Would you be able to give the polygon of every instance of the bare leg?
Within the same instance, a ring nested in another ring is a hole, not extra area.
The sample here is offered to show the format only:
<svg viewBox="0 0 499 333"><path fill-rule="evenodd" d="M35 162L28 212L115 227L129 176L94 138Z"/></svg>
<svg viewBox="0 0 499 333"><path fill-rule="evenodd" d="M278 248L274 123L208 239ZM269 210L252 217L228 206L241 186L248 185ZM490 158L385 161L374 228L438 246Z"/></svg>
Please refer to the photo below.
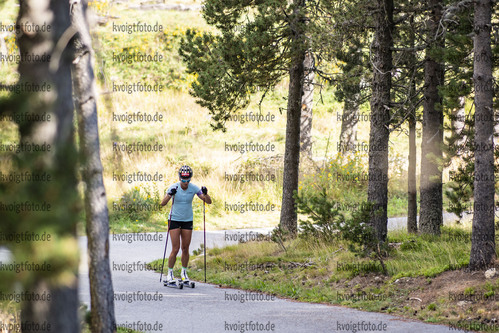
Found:
<svg viewBox="0 0 499 333"><path fill-rule="evenodd" d="M173 268L175 264L177 255L179 251L180 247L180 228L176 228L178 229L174 229L170 230L170 236L171 240L172 248L168 261L168 266L169 268Z"/></svg>
<svg viewBox="0 0 499 333"><path fill-rule="evenodd" d="M192 234L192 230L182 229L181 232L181 243L182 253L181 258L182 266L187 268L188 263L189 259L189 248L191 241Z"/></svg>

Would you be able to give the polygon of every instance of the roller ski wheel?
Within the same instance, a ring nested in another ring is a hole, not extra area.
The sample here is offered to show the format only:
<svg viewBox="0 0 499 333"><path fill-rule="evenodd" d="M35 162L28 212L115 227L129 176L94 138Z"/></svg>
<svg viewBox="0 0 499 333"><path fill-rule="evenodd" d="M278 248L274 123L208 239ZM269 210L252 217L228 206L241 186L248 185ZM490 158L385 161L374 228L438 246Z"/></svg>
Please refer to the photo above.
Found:
<svg viewBox="0 0 499 333"><path fill-rule="evenodd" d="M191 288L195 288L195 282L190 281L188 280L184 280L186 281L182 281L182 284L187 287Z"/></svg>
<svg viewBox="0 0 499 333"><path fill-rule="evenodd" d="M183 289L184 284L178 279L174 280L169 282L165 280L164 282L164 286L168 287L173 288Z"/></svg>

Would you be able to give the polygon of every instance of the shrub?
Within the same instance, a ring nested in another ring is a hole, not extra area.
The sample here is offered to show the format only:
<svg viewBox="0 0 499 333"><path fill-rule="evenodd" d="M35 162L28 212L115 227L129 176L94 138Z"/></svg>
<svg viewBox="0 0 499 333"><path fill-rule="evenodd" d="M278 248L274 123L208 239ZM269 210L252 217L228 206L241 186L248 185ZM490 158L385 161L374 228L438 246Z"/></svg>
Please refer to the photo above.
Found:
<svg viewBox="0 0 499 333"><path fill-rule="evenodd" d="M339 239L347 240L351 251L362 256L372 256L380 261L384 273L386 274L386 269L382 259L386 254L386 245L378 243L373 227L368 224L371 214L377 214L372 204L362 199L366 194L366 184L364 168L361 157L355 154L342 158L340 154L335 159L328 162L327 166L312 176L305 176L299 188L300 192L295 194L295 200L298 212L307 216L306 220L300 220L301 237L310 241L331 243Z"/></svg>
<svg viewBox="0 0 499 333"><path fill-rule="evenodd" d="M345 217L335 208L336 203L328 198L325 189L316 196L315 195L301 196L295 196L296 205L299 212L308 216L308 220L300 221L300 225L301 231L300 236L307 239L312 240L323 241L329 243L339 238L340 224L345 223Z"/></svg>
<svg viewBox="0 0 499 333"><path fill-rule="evenodd" d="M128 219L132 221L147 219L148 218L155 213L159 212L160 204L162 197L160 196L159 189L155 183L153 186L143 185L133 187L122 195L117 204L120 210L111 209L113 219Z"/></svg>

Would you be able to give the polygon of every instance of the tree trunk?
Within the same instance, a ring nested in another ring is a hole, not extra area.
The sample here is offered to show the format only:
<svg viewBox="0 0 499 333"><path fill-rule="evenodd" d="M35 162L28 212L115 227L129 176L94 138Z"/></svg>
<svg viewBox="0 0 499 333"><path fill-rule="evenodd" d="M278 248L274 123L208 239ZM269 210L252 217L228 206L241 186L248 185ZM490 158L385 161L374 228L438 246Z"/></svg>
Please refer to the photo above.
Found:
<svg viewBox="0 0 499 333"><path fill-rule="evenodd" d="M300 151L312 157L312 139L311 132L312 128L313 104L314 80L315 76L314 67L315 67L313 54L309 50L306 54L304 62L304 79L302 101L301 121L300 140L301 148L300 146Z"/></svg>
<svg viewBox="0 0 499 333"><path fill-rule="evenodd" d="M40 331L61 332L80 332L78 316L78 244L76 236L76 227L78 215L78 193L76 187L77 182L75 173L77 156L74 144L72 95L70 65L71 55L62 36L70 25L69 4L67 0L21 0L17 24L33 24L46 27L44 32L25 32L18 36L18 45L21 54L34 54L41 57L51 55L51 62L26 62L21 60L19 64L20 83L49 87L49 90L26 94L22 106L18 111L28 110L35 114L51 114L51 121L19 123L20 142L29 144L50 145L50 151L38 153L24 153L19 156L18 163L19 169L34 172L46 172L51 175L52 181L36 183L26 186L26 200L37 202L47 201L51 206L51 210L44 212L32 212L18 216L18 225L29 231L50 230L52 239L48 243L42 242L30 243L28 252L21 254L36 262L44 258L44 263L52 267L47 271L38 271L30 272L29 277L22 277L25 290L30 293L46 293L51 296L50 301L27 301L22 304L21 319L23 323L34 323L28 327L23 327L22 332ZM46 325L47 330L37 330L37 325ZM20 255L21 248L17 248L16 255Z"/></svg>
<svg viewBox="0 0 499 333"><path fill-rule="evenodd" d="M304 35L302 30L304 15L300 13L302 4L300 0L294 0L296 8L290 23L292 29L292 49L293 55L291 64L288 94L286 136L284 160L283 189L282 203L280 219L280 227L296 236L297 228L297 215L295 202L293 197L294 191L298 191L299 158L300 156L300 128L302 97L304 77L304 61L307 48L303 40Z"/></svg>
<svg viewBox="0 0 499 333"><path fill-rule="evenodd" d="M416 105L417 98L416 91L416 84L417 62L415 51L411 51L409 58L409 67L413 74L410 84L409 94L411 102L409 106L411 111L408 117L409 133L408 179L408 214L407 227L408 233L417 233L418 229L417 224L417 193L416 170L416 155L417 151L416 142L416 114L417 110ZM411 15L410 24L410 47L415 48L414 18Z"/></svg>
<svg viewBox="0 0 499 333"><path fill-rule="evenodd" d="M474 193L474 210L472 230L472 243L469 267L473 270L483 269L494 262L495 258L494 200L495 191L494 174L494 145L493 136L494 132L493 87L493 76L491 44L491 22L492 0L477 0L474 5L474 29L475 33L474 42L474 74L473 74L475 93L475 166Z"/></svg>
<svg viewBox="0 0 499 333"><path fill-rule="evenodd" d="M376 30L371 48L373 53L373 82L371 102L370 140L369 145L369 168L368 201L373 203L373 210L371 214L370 223L375 229L376 236L379 242L386 242L387 230L387 199L388 167L389 115L391 84L392 56L391 48L393 43L392 35L393 25L393 0L377 0L377 10L375 20Z"/></svg>
<svg viewBox="0 0 499 333"><path fill-rule="evenodd" d="M428 47L426 52L425 71L425 84L423 110L423 126L421 160L420 209L420 233L438 235L443 222L442 211L442 171L441 167L443 136L443 120L442 99L439 95L438 91L438 87L442 85L444 73L442 64L432 57L430 49L437 46L442 48L443 44L443 38L435 36L442 31L439 26L443 4L440 0L429 0L428 5L431 11L430 17L427 23L427 29Z"/></svg>
<svg viewBox="0 0 499 333"><path fill-rule="evenodd" d="M465 97L459 97L459 108L453 110L453 116L456 118L452 120L452 128L454 132L454 135L458 138L455 142L455 145L461 147L465 144L466 140L466 136L462 134L462 132L465 126Z"/></svg>
<svg viewBox="0 0 499 333"><path fill-rule="evenodd" d="M409 117L409 155L408 178L408 219L407 223L408 233L417 233L418 229L417 224L417 199L416 176L416 127L415 110Z"/></svg>
<svg viewBox="0 0 499 333"><path fill-rule="evenodd" d="M494 127L494 144L496 147L499 146L499 120L497 120L496 119L496 123ZM496 118L497 119L498 117L499 116L495 116Z"/></svg>
<svg viewBox="0 0 499 333"><path fill-rule="evenodd" d="M100 150L94 74L92 60L93 49L86 16L86 5L78 1L71 0L71 17L74 28L78 32L74 39L75 53L72 70L75 104L78 120L80 152L81 162L83 166L82 178L86 185L85 190L85 201L86 223L88 242L90 291L91 297L91 332L116 332L116 325L114 307L114 294L109 261L109 223L106 193L103 181L103 170L100 157Z"/></svg>
<svg viewBox="0 0 499 333"><path fill-rule="evenodd" d="M495 117L494 134L494 143L495 147L499 146L499 115L495 114L494 117ZM496 112L497 114L497 111Z"/></svg>
<svg viewBox="0 0 499 333"><path fill-rule="evenodd" d="M357 138L357 125L359 117L360 97L360 86L353 88L354 92L351 94L346 94L345 96L343 113L342 118L342 122L340 136L340 147L344 147L348 151L348 147L352 147L356 144Z"/></svg>

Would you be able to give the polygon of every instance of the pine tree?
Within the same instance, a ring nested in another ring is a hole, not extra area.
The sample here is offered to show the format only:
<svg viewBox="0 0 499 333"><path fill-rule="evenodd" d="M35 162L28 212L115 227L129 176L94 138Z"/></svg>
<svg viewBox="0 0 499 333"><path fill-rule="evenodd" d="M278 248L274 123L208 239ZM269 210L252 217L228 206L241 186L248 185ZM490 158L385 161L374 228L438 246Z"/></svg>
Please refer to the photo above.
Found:
<svg viewBox="0 0 499 333"><path fill-rule="evenodd" d="M377 10L375 14L375 22L376 26L372 49L373 57L372 61L373 67L372 95L371 100L371 123L369 146L369 170L368 201L374 204L370 224L374 227L378 241L385 242L387 237L388 163L388 152L389 130L392 80L391 75L392 65L393 30L394 26L393 15L393 0L376 0Z"/></svg>
<svg viewBox="0 0 499 333"><path fill-rule="evenodd" d="M440 21L442 17L443 1L439 0L428 0L428 14L426 36L426 42L427 46L424 73L425 84L423 110L423 133L421 153L420 215L420 233L439 235L443 223L442 206L442 153L443 131L443 112L442 99L439 93L438 89L443 86L444 74L444 66L434 53L443 46L444 33L440 27Z"/></svg>
<svg viewBox="0 0 499 333"><path fill-rule="evenodd" d="M494 218L495 207L494 200L495 193L494 172L494 115L493 104L494 90L491 42L491 17L493 4L492 0L479 0L474 2L474 68L473 75L475 98L475 134L474 151L475 155L474 204L474 209L472 233L472 242L469 267L473 270L483 269L492 264L496 258Z"/></svg>
<svg viewBox="0 0 499 333"><path fill-rule="evenodd" d="M199 104L207 108L212 116L212 128L225 130L225 123L234 113L248 105L251 94L260 89L264 90L264 95L285 77L289 75L286 136L284 163L283 195L280 224L291 233L296 233L297 227L296 209L293 196L298 188L298 179L300 144L300 121L305 70L304 63L306 52L310 50L310 43L307 32L313 25L307 14L312 6L311 2L296 0L292 2L267 0L256 2L247 2L210 0L205 3L203 15L208 24L212 25L220 31L219 35L208 33L200 34L190 29L181 44L180 54L187 65L188 72L198 74L197 81L193 83L191 92Z"/></svg>
<svg viewBox="0 0 499 333"><path fill-rule="evenodd" d="M87 4L74 0L71 4L71 19L73 27L78 31L72 42L75 50L74 59L72 63L72 73L75 108L78 120L78 129L82 170L82 179L85 183L85 205L86 227L88 243L90 292L91 300L91 332L113 332L116 327L114 308L114 295L109 258L109 223L106 193L103 181L103 169L100 156L100 149L94 71L92 60L93 53L91 36L89 30L87 18Z"/></svg>

